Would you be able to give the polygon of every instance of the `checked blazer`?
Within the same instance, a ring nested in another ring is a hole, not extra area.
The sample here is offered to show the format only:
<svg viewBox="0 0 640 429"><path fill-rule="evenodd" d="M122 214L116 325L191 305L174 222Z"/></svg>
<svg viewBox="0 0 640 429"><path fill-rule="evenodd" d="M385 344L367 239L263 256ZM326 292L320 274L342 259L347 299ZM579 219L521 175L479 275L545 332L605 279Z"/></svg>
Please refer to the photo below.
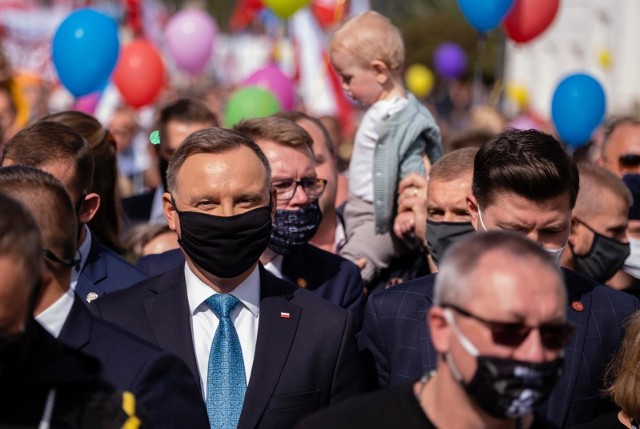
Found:
<svg viewBox="0 0 640 429"><path fill-rule="evenodd" d="M623 328L625 319L640 308L640 303L635 297L609 288L572 271L562 268L568 295L567 320L577 328L565 351L564 372L548 400L539 410L549 421L560 427L568 427L581 422L587 422L612 408L612 404L601 393L605 368L621 342L624 332ZM381 386L396 385L413 381L436 367L437 355L431 343L426 321L427 312L433 304L433 291L436 273L404 283L370 296L365 313L364 325L359 337L360 349L374 363L378 381Z"/></svg>

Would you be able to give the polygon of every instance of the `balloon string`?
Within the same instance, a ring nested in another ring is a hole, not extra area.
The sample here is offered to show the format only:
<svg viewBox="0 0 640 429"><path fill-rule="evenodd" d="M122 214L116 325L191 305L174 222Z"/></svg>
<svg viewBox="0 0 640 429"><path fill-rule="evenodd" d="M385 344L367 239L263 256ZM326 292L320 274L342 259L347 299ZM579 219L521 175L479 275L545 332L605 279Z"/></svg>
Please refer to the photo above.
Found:
<svg viewBox="0 0 640 429"><path fill-rule="evenodd" d="M482 86L483 88L482 80L484 60L486 50L486 34L479 32L477 37L476 60L474 67L473 86L473 91L472 106L479 106L482 102Z"/></svg>

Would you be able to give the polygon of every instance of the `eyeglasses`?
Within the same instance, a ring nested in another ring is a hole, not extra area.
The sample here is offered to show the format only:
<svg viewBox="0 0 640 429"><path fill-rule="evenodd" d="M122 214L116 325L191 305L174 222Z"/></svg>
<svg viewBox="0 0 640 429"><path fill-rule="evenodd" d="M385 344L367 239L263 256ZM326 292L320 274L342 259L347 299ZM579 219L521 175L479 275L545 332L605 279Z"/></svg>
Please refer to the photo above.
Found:
<svg viewBox="0 0 640 429"><path fill-rule="evenodd" d="M561 324L544 324L537 327L531 327L519 322L501 322L488 320L475 315L455 305L447 304L441 306L445 308L450 308L465 317L469 317L482 323L488 327L491 331L493 341L498 344L511 347L517 347L525 340L533 329L538 329L540 334L542 345L549 350L559 350L566 346L570 339L575 329L573 325L567 323Z"/></svg>
<svg viewBox="0 0 640 429"><path fill-rule="evenodd" d="M293 198L299 185L302 187L307 197L312 200L318 199L323 194L328 180L322 179L302 179L298 181L294 180L279 180L272 183L273 188L276 189L278 201L287 201Z"/></svg>
<svg viewBox="0 0 640 429"><path fill-rule="evenodd" d="M639 166L640 166L640 154L623 154L618 159L620 166L627 168L635 168Z"/></svg>

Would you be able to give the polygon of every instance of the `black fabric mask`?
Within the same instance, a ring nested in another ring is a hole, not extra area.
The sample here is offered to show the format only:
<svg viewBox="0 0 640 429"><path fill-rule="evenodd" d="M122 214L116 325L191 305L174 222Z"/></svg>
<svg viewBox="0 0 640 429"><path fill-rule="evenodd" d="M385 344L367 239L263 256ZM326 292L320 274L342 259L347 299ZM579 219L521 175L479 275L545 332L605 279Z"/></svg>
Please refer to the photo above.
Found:
<svg viewBox="0 0 640 429"><path fill-rule="evenodd" d="M592 278L597 281L603 283L611 278L617 271L623 267L625 261L630 254L630 247L629 243L623 243L600 234L584 223L580 221L587 229L593 232L594 236L591 246L586 255L577 255L570 244L570 248L573 254L575 270L580 273Z"/></svg>
<svg viewBox="0 0 640 429"><path fill-rule="evenodd" d="M189 211L176 211L179 216L181 235L178 241L185 252L199 267L220 278L232 278L240 275L249 269L258 259L267 246L271 232L271 206L257 208L241 214L227 217Z"/></svg>
<svg viewBox="0 0 640 429"><path fill-rule="evenodd" d="M475 233L475 230L470 222L438 222L427 219L427 230L426 235L427 243L427 247L432 258L435 264L438 265L447 248L452 244L470 234Z"/></svg>
<svg viewBox="0 0 640 429"><path fill-rule="evenodd" d="M512 359L481 355L476 358L477 366L476 372L469 383L463 383L465 390L483 410L494 417L501 419L522 417L533 412L535 408L547 399L562 373L563 365L563 357L548 362L534 363Z"/></svg>
<svg viewBox="0 0 640 429"><path fill-rule="evenodd" d="M276 210L268 248L281 255L287 255L309 242L317 230L321 222L322 216L318 203L315 202L302 209L298 210Z"/></svg>

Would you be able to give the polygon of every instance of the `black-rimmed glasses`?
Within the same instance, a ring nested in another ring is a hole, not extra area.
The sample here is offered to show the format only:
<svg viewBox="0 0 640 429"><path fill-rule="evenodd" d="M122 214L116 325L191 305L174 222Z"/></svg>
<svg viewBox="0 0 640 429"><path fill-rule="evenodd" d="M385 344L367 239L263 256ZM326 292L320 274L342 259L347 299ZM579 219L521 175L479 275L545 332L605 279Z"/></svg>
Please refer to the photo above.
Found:
<svg viewBox="0 0 640 429"><path fill-rule="evenodd" d="M323 194L328 180L322 179L308 179L294 180L279 180L272 182L273 189L276 189L278 201L288 201L293 198L298 187L301 186L307 197L312 200L318 199Z"/></svg>
<svg viewBox="0 0 640 429"><path fill-rule="evenodd" d="M559 350L566 346L570 339L575 329L573 325L566 323L556 323L544 324L537 327L532 327L520 322L501 322L488 320L473 314L455 305L450 304L442 305L443 308L450 308L465 317L471 318L482 323L491 330L493 341L498 344L513 347L519 346L528 336L533 329L538 329L540 334L541 341L544 347L551 350Z"/></svg>

